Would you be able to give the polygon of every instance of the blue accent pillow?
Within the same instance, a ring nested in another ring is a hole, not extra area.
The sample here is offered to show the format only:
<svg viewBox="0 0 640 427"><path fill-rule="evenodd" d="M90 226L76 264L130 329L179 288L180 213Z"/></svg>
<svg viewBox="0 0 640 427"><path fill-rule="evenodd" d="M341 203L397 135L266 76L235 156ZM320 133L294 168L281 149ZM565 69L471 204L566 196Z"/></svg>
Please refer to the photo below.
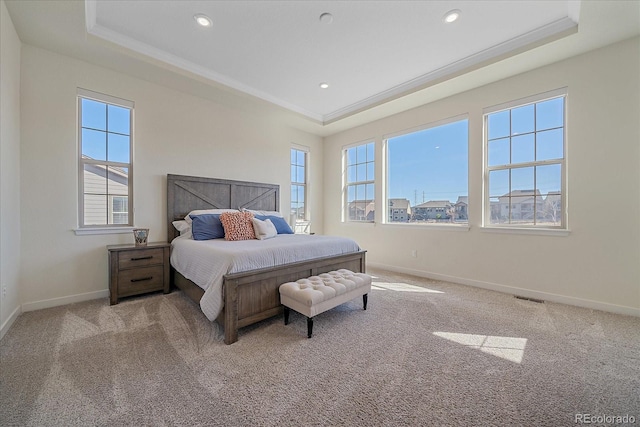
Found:
<svg viewBox="0 0 640 427"><path fill-rule="evenodd" d="M276 216L270 215L255 215L255 218L259 219L263 221L269 218L274 225L276 229L278 234L295 234L291 228L284 218Z"/></svg>
<svg viewBox="0 0 640 427"><path fill-rule="evenodd" d="M190 215L192 222L192 234L194 240L206 240L222 238L225 236L224 229L220 220L220 214L203 214L201 215Z"/></svg>

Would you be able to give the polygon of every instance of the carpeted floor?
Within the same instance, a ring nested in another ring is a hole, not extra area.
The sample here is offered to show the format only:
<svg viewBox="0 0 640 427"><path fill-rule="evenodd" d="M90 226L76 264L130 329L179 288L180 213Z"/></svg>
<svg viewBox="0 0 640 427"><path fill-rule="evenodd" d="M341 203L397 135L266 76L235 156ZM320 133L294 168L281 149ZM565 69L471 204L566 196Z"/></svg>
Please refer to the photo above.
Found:
<svg viewBox="0 0 640 427"><path fill-rule="evenodd" d="M505 294L371 269L375 281L367 310L363 312L361 298L315 317L313 339L306 339L306 318L294 312L287 327L280 316L240 330L239 341L227 347L216 324L208 322L197 306L179 292L126 299L114 307L105 299L21 314L0 344L0 424L4 426L170 426L319 426L334 425L385 426L405 425L452 426L552 426L575 425L576 415L598 417L628 416L640 424L640 319L558 304L524 301Z"/></svg>

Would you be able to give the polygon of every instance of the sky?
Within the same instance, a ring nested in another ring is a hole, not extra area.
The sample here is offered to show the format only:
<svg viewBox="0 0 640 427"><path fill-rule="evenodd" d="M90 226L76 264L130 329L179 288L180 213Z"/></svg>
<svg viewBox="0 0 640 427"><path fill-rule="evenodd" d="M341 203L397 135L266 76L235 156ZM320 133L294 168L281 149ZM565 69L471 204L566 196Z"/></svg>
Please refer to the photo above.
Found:
<svg viewBox="0 0 640 427"><path fill-rule="evenodd" d="M564 98L560 97L534 104L527 105L508 111L497 112L488 116L488 167L504 164L550 160L563 158L563 138ZM511 190L538 189L542 195L561 190L561 164L552 164L543 166L519 168L511 170L490 171L489 180L489 189L490 197L497 197L506 194ZM508 186L511 179L511 187Z"/></svg>
<svg viewBox="0 0 640 427"><path fill-rule="evenodd" d="M114 162L129 163L130 159L130 109L82 98L82 154L97 160L105 160Z"/></svg>
<svg viewBox="0 0 640 427"><path fill-rule="evenodd" d="M455 203L459 196L468 196L468 119L447 124L388 139L389 198L407 198L413 206L432 200L447 200ZM488 166L494 166L544 160L559 159L563 157L563 137L564 97L544 101L490 114L488 118ZM537 188L544 197L549 191L561 191L561 164L515 168L510 170L491 171L489 177L489 191L491 197L503 196L513 190L524 190Z"/></svg>
<svg viewBox="0 0 640 427"><path fill-rule="evenodd" d="M468 121L467 119L388 139L389 198L405 198L410 200L412 206L431 200L448 200L454 202L461 196L468 196Z"/></svg>

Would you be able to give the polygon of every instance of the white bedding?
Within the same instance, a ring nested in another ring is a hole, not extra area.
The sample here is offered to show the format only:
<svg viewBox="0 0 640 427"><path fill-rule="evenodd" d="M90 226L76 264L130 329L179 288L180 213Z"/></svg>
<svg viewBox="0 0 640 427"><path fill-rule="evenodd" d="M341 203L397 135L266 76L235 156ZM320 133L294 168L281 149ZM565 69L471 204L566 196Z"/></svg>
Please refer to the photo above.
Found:
<svg viewBox="0 0 640 427"><path fill-rule="evenodd" d="M201 309L209 320L215 320L222 308L223 304L221 288L224 274L241 272L270 267L327 256L338 255L355 252L361 249L355 241L343 237L296 234L280 234L273 238L265 240L228 241L221 239L198 241L190 239L173 239L170 264L185 277L206 291L200 301Z"/></svg>

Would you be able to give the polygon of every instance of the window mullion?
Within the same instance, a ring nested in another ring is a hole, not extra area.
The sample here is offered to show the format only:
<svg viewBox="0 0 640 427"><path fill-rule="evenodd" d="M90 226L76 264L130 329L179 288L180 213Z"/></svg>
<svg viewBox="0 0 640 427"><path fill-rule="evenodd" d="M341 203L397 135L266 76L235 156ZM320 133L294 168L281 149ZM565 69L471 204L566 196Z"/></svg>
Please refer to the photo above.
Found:
<svg viewBox="0 0 640 427"><path fill-rule="evenodd" d="M507 170L523 168L536 166L540 166L558 164L563 164L563 159L550 159L552 160L535 161L518 163L510 165L487 166L487 172L494 171L503 170Z"/></svg>

